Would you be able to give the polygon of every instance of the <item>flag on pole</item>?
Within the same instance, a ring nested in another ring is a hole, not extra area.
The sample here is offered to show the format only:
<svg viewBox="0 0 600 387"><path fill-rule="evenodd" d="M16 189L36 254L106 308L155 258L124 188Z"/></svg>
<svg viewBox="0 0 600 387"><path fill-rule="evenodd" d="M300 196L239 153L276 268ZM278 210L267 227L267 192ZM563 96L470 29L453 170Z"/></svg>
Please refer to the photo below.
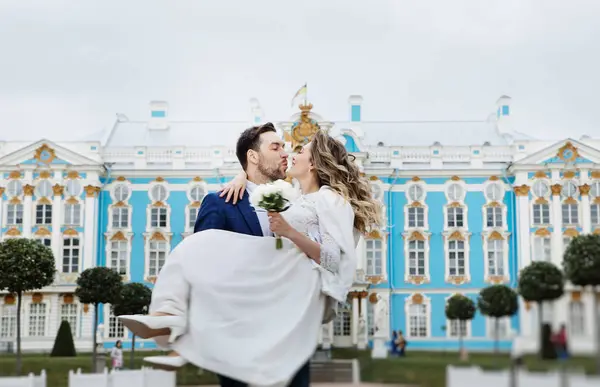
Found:
<svg viewBox="0 0 600 387"><path fill-rule="evenodd" d="M307 83L305 83L296 93L292 99L291 104L291 106L293 106L298 97L303 96L306 101L307 91Z"/></svg>

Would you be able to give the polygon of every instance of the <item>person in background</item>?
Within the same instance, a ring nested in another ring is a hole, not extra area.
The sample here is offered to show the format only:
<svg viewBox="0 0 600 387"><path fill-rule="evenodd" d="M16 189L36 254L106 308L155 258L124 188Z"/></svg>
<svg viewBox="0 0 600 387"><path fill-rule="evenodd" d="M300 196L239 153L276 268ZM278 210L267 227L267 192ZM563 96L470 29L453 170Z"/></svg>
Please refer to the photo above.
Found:
<svg viewBox="0 0 600 387"><path fill-rule="evenodd" d="M122 344L121 340L118 340L115 344L111 351L111 359L112 369L115 370L120 370L123 366L123 357Z"/></svg>
<svg viewBox="0 0 600 387"><path fill-rule="evenodd" d="M397 334L396 341L396 345L397 349L396 350L400 357L401 356L405 356L405 350L407 342L406 341L401 330L399 330Z"/></svg>
<svg viewBox="0 0 600 387"><path fill-rule="evenodd" d="M559 331L553 336L552 340L555 347L556 352L558 356L558 359L563 360L568 359L569 355L568 350L567 339L566 328L565 324L561 324Z"/></svg>
<svg viewBox="0 0 600 387"><path fill-rule="evenodd" d="M396 331L392 331L391 348L391 355L394 356L398 355L398 351L397 340L398 336Z"/></svg>

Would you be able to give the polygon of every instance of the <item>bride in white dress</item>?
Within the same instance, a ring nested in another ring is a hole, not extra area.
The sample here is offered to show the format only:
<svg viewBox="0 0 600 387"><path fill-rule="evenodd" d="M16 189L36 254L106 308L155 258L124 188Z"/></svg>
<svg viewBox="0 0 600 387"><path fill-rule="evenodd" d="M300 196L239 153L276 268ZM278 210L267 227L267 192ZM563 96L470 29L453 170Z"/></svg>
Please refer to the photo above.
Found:
<svg viewBox="0 0 600 387"><path fill-rule="evenodd" d="M165 356L144 359L155 364L179 366L189 362L219 374L254 385L268 385L285 384L314 353L321 325L335 317L338 303L344 303L353 281L356 265L355 249L360 233L379 223L379 205L372 199L368 184L341 143L320 132L294 158L289 174L299 182L302 195L282 214L269 214L270 230L283 239L284 247L276 251L274 238L252 236L220 230L205 230L186 238L172 251L155 284L149 316L119 316L124 324L135 334L152 338L148 331L169 335L154 337L158 344L174 350L178 356ZM232 191L243 191L246 181L239 176L228 188Z"/></svg>

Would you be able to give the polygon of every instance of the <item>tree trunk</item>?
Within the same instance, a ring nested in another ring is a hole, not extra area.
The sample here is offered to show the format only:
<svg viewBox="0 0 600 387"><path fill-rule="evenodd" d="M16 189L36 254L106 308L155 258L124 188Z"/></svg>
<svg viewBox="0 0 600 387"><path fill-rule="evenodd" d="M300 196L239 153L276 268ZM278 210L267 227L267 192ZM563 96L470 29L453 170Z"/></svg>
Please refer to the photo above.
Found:
<svg viewBox="0 0 600 387"><path fill-rule="evenodd" d="M494 321L495 326L494 333L494 352L497 356L499 352L499 318L495 316Z"/></svg>
<svg viewBox="0 0 600 387"><path fill-rule="evenodd" d="M539 335L539 355L540 359L543 359L544 357L543 338L544 340L543 329L544 322L543 319L543 302L538 302L538 318L539 332L538 337Z"/></svg>
<svg viewBox="0 0 600 387"><path fill-rule="evenodd" d="M22 367L21 341L21 313L22 297L22 293L18 291L17 296L17 304L16 323L17 327L16 328L17 332L16 333L16 347L17 345L16 354L16 375L19 376L21 375Z"/></svg>
<svg viewBox="0 0 600 387"><path fill-rule="evenodd" d="M92 372L99 372L96 369L97 347L97 337L98 315L98 304L94 304L94 316L93 335L93 339L92 360Z"/></svg>
<svg viewBox="0 0 600 387"><path fill-rule="evenodd" d="M596 371L599 376L600 374L600 293L593 292L594 297L593 302L593 321L595 322L596 336Z"/></svg>
<svg viewBox="0 0 600 387"><path fill-rule="evenodd" d="M134 355L135 351L135 335L132 335L132 340L130 358L130 367L131 369L135 369L134 361L135 357Z"/></svg>

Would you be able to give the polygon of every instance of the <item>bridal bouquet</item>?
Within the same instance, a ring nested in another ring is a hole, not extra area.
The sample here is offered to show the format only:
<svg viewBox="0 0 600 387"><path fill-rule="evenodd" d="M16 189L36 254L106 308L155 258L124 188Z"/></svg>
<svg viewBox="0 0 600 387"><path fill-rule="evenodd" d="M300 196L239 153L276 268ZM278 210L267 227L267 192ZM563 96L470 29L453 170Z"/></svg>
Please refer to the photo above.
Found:
<svg viewBox="0 0 600 387"><path fill-rule="evenodd" d="M262 208L270 212L282 212L288 209L291 201L295 199L297 195L296 189L290 184L281 179L274 182L260 185L255 188L250 197L250 201L253 206ZM284 246L281 237L276 236L276 249L280 249Z"/></svg>

